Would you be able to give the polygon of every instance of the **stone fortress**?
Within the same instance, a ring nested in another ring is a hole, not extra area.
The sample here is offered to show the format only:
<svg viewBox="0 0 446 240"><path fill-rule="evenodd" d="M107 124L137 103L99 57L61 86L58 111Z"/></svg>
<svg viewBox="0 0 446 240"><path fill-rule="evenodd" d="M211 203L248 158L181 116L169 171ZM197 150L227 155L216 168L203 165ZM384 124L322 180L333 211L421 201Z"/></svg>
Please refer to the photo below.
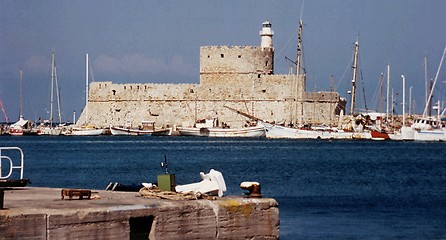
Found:
<svg viewBox="0 0 446 240"><path fill-rule="evenodd" d="M94 82L90 83L88 102L76 125L92 124L98 127L118 126L133 127L138 127L142 121L154 121L157 127L193 126L197 120L208 118L217 118L219 123L232 128L238 128L247 126L250 119L224 106L227 106L265 121L292 125L317 124L337 125L340 112L345 109L345 100L341 99L337 92L305 92L305 74L274 75L274 66L273 32L269 21L265 21L260 32L261 40L260 46L205 46L200 48L200 84L157 84L153 83L129 84L114 84L110 82Z"/></svg>

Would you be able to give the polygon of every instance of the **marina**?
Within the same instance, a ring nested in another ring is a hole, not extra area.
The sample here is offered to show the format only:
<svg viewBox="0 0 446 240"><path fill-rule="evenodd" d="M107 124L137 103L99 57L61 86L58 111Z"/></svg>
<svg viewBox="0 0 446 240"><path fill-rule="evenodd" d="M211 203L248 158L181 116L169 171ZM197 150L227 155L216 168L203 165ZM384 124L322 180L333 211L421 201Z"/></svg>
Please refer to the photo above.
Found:
<svg viewBox="0 0 446 240"><path fill-rule="evenodd" d="M212 138L177 136L145 138L122 136L71 137L31 136L16 137L0 136L0 146L18 146L23 149L25 156L25 167L24 176L32 182L27 187L79 188L103 191L109 182L119 182L126 185L145 182L154 183L157 175L165 173L160 164L166 155L169 163L168 172L176 175L176 184L186 184L201 181L198 173L216 169L223 174L227 188L226 196L243 196L245 191L239 187L242 182L255 181L261 184L263 198L274 198L278 204L280 219L280 239L336 238L386 239L399 237L407 239L440 239L446 236L444 197L446 198L445 184L446 164L443 159L445 152L444 143L434 142L430 143L413 141L302 140L255 138ZM61 197L59 191L55 199Z"/></svg>
<svg viewBox="0 0 446 240"><path fill-rule="evenodd" d="M0 33L5 39L0 46L0 108L0 239L353 239L446 239L446 122L445 83L446 33L444 29L446 1L400 1L396 4L383 1L258 1L254 2L166 1L92 1L60 2L49 0L42 2L6 1L0 4Z"/></svg>

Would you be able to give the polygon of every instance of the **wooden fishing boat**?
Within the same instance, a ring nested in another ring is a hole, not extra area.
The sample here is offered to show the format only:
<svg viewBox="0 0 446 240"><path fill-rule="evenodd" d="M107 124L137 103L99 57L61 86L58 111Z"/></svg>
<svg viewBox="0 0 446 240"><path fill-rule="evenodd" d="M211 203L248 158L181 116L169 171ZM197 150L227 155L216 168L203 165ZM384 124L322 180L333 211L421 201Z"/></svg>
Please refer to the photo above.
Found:
<svg viewBox="0 0 446 240"><path fill-rule="evenodd" d="M140 128L120 127L114 126L110 126L110 130L112 135L133 136L142 136L140 135L149 136L167 136L171 135L172 131L172 128L156 129L155 130L154 124L156 124L152 121L142 121L142 125Z"/></svg>
<svg viewBox="0 0 446 240"><path fill-rule="evenodd" d="M187 136L192 136L215 137L261 137L265 136L265 129L263 125L259 125L240 128L230 128L226 126L218 127L217 120L216 118L208 118L210 119L205 119L196 123L194 127L181 127L177 129L180 135Z"/></svg>

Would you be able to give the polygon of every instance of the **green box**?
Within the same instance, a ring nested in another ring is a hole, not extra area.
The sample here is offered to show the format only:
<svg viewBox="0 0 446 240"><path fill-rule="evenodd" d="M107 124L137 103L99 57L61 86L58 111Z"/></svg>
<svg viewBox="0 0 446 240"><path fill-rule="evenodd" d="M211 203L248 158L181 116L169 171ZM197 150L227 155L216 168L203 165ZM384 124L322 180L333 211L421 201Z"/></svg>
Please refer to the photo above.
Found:
<svg viewBox="0 0 446 240"><path fill-rule="evenodd" d="M171 191L175 192L175 185L176 187L175 178L175 174L163 174L157 176L158 186L159 189L163 191Z"/></svg>

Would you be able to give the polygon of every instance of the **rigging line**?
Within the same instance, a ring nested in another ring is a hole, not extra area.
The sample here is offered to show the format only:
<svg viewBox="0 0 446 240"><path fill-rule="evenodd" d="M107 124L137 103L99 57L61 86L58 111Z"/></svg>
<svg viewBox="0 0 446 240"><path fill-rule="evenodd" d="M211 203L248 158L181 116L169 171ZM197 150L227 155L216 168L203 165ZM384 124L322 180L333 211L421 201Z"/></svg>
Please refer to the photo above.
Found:
<svg viewBox="0 0 446 240"><path fill-rule="evenodd" d="M281 60L283 57L281 57L284 50L291 45L291 41L296 38L296 37L298 34L298 29L296 32L295 30L292 36L291 36L283 46L277 53L274 58L274 62L276 62L278 56ZM302 3L300 15L299 19L300 21L302 20L304 5L304 0Z"/></svg>
<svg viewBox="0 0 446 240"><path fill-rule="evenodd" d="M95 82L93 73L92 66L90 59L90 55L89 58L89 67L91 78L91 82Z"/></svg>
<svg viewBox="0 0 446 240"><path fill-rule="evenodd" d="M440 61L434 81L432 88L429 95L428 102L425 107L424 111L423 112L423 116L426 116L427 109L429 104L430 104L433 92L433 89L435 89L435 87L442 65L446 52L446 44L445 46L442 57Z"/></svg>
<svg viewBox="0 0 446 240"><path fill-rule="evenodd" d="M337 90L340 84L344 79L347 72L350 68L352 64L352 61L350 61L346 66L346 67L341 77L337 83L335 87L334 91L338 91Z"/></svg>
<svg viewBox="0 0 446 240"><path fill-rule="evenodd" d="M366 94L364 81L362 69L362 64L361 62L360 53L358 49L358 63L360 72L360 76L362 88L363 91L364 105L365 110L368 111L367 103L366 98Z"/></svg>
<svg viewBox="0 0 446 240"><path fill-rule="evenodd" d="M336 85L335 90L335 92L338 88L340 84L344 79L344 78L349 70L350 70L352 65L353 65L354 58L354 54L352 55L351 56L350 62L348 62L345 70L341 77ZM352 77L352 75L350 79L354 79ZM352 48L351 52L353 50ZM350 73L351 75L351 72Z"/></svg>
<svg viewBox="0 0 446 240"><path fill-rule="evenodd" d="M6 113L2 100L0 98L0 105L2 109L3 114L5 118L7 125L9 122L9 120Z"/></svg>
<svg viewBox="0 0 446 240"><path fill-rule="evenodd" d="M381 101L381 96L380 92L382 87L381 78L382 78L384 73L381 73L380 76L380 80L379 85L375 90L372 97L372 108L377 109L379 108L376 106L380 106L377 103L378 100Z"/></svg>
<svg viewBox="0 0 446 240"><path fill-rule="evenodd" d="M274 62L276 62L276 60L280 57L281 60L282 58L282 54L285 50L285 48L287 48L291 45L291 41L296 38L296 37L298 33L298 31L295 31L293 34L283 46L277 53L274 58Z"/></svg>
<svg viewBox="0 0 446 240"><path fill-rule="evenodd" d="M59 92L60 90L58 82L57 68L55 64L54 70L55 74L55 83L56 91L56 95L58 110L58 123L61 124L61 104L60 92Z"/></svg>

